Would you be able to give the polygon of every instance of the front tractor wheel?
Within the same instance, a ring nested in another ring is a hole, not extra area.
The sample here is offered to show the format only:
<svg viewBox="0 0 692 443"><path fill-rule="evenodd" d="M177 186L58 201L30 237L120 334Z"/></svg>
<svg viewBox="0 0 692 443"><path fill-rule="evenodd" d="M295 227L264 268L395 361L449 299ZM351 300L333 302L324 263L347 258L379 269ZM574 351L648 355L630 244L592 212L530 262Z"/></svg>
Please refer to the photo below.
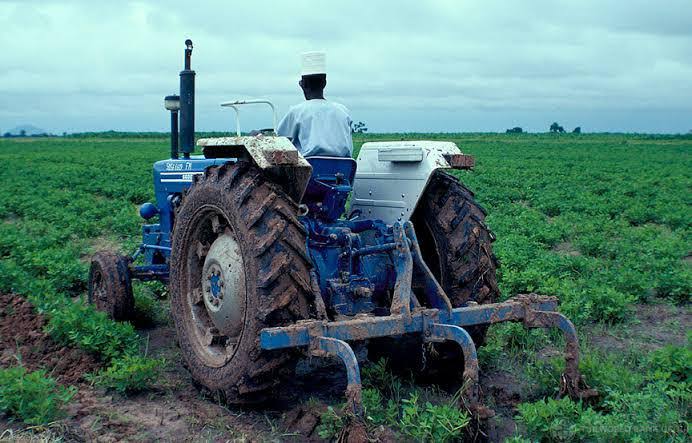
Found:
<svg viewBox="0 0 692 443"><path fill-rule="evenodd" d="M131 258L118 255L111 252L97 252L92 258L89 274L88 289L88 302L94 305L97 310L105 312L111 319L122 321L130 320L133 316L134 310L134 303L129 266Z"/></svg>
<svg viewBox="0 0 692 443"><path fill-rule="evenodd" d="M258 170L244 163L209 167L187 193L177 214L172 240L170 282L172 313L183 357L195 381L230 403L250 403L264 400L267 390L279 383L283 375L289 373L295 361L293 352L262 351L259 347L259 333L262 328L288 325L312 315L314 303L306 245L305 231L296 217L298 207L282 190L265 179Z"/></svg>

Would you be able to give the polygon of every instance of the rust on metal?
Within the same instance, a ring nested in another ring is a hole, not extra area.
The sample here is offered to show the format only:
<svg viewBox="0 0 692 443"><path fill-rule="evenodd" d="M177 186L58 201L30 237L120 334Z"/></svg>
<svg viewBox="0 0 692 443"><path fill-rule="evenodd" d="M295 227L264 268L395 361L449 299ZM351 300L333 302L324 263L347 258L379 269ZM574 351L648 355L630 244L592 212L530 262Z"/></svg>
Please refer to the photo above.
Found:
<svg viewBox="0 0 692 443"><path fill-rule="evenodd" d="M402 315L408 318L411 314L412 283L413 271L413 261L411 251L408 246L403 227L400 223L393 224L394 239L397 245L395 250L396 258L395 262L396 268L396 281L394 287L390 312L394 315Z"/></svg>
<svg viewBox="0 0 692 443"><path fill-rule="evenodd" d="M575 399L586 399L593 398L598 396L598 391L589 387L584 380L578 368L579 364L579 347L577 334L572 322L563 315L558 312L550 311L540 311L531 309L530 304L536 301L535 294L531 294L527 297L521 299L527 306L523 322L526 327L531 328L556 328L562 331L566 342L564 354L565 362L565 371L561 377L560 395L569 397Z"/></svg>
<svg viewBox="0 0 692 443"><path fill-rule="evenodd" d="M468 170L472 169L475 165L475 159L473 156L464 154L445 154L444 157L452 168L457 169L463 169Z"/></svg>

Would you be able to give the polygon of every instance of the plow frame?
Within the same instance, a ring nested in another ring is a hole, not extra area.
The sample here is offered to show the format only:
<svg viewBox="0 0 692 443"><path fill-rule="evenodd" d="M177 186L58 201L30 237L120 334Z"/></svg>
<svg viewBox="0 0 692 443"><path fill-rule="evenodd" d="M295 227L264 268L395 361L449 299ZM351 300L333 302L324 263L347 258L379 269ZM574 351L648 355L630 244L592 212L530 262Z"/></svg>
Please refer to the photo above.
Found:
<svg viewBox="0 0 692 443"><path fill-rule="evenodd" d="M565 338L565 371L561 379L561 394L576 398L592 397L596 393L586 386L578 369L579 357L579 345L576 331L571 321L557 311L557 298L532 294L520 295L501 303L463 307L447 310L418 308L411 313L378 317L368 316L341 321L331 321L308 320L289 326L263 329L260 334L261 349L270 350L305 347L311 356L338 357L346 367L348 383L346 393L349 405L357 416L362 413L361 386L359 364L353 351L347 341L357 341L380 337L400 336L404 334L421 333L425 342L438 342L451 341L460 345L464 358L463 381L464 400L466 408L485 419L493 413L479 403L479 368L476 347L471 337L464 327L505 322L522 322L526 328L558 328Z"/></svg>
<svg viewBox="0 0 692 443"><path fill-rule="evenodd" d="M392 225L394 242L389 246L397 275L388 316L374 316L370 314L358 314L351 319L338 321L316 320L305 320L289 326L268 328L260 330L260 348L266 350L273 350L305 347L311 356L338 357L346 367L348 385L346 392L349 405L357 416L363 414L359 363L348 341L361 341L374 338L420 333L425 343L456 342L461 349L464 357L463 388L465 406L478 418L492 417L493 412L480 403L479 370L476 346L465 327L506 322L522 322L526 328L555 328L561 331L565 339L565 371L561 378L560 394L579 399L592 397L598 394L586 385L579 371L579 346L577 332L569 319L557 311L558 297L533 294L520 294L504 302L479 305L475 302L453 309L448 297L424 261L412 223L408 221ZM413 269L417 270L421 281L428 308L423 306L412 289Z"/></svg>

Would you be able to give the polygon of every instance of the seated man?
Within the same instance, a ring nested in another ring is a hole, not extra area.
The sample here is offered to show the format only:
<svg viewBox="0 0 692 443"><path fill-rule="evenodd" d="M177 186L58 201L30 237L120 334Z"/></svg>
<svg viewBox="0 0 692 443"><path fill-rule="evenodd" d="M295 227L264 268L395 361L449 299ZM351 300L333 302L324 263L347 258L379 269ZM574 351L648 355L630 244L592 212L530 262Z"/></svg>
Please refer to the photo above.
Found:
<svg viewBox="0 0 692 443"><path fill-rule="evenodd" d="M351 157L353 149L351 133L351 120L347 108L341 104L324 100L324 89L326 85L326 73L325 54L320 52L310 52L303 54L303 64L302 77L299 84L303 91L306 101L292 107L278 125L277 135L289 137L297 149L304 157L321 156Z"/></svg>

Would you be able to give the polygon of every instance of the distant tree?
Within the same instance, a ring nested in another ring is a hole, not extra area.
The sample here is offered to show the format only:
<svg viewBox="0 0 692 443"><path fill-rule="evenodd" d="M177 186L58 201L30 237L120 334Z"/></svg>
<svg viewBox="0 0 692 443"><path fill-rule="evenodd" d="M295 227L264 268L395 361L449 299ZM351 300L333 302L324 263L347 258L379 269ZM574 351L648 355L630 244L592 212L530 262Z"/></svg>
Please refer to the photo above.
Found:
<svg viewBox="0 0 692 443"><path fill-rule="evenodd" d="M523 129L520 127L513 127L515 128L508 129L507 128L506 133L523 133Z"/></svg>
<svg viewBox="0 0 692 443"><path fill-rule="evenodd" d="M19 136L21 137L25 137L26 135L26 130L22 129L20 132Z"/></svg>
<svg viewBox="0 0 692 443"><path fill-rule="evenodd" d="M581 134L581 127L578 126L577 128L576 126L572 132L573 133L577 134Z"/></svg>
<svg viewBox="0 0 692 443"><path fill-rule="evenodd" d="M549 130L553 133L564 133L565 131L563 127L556 122L553 122L550 126Z"/></svg>
<svg viewBox="0 0 692 443"><path fill-rule="evenodd" d="M354 133L364 133L368 131L368 128L367 128L365 123L361 121L357 122L358 123L351 122L351 132Z"/></svg>
<svg viewBox="0 0 692 443"><path fill-rule="evenodd" d="M12 134L9 132L5 132L3 135L3 137L8 138L12 137Z"/></svg>

